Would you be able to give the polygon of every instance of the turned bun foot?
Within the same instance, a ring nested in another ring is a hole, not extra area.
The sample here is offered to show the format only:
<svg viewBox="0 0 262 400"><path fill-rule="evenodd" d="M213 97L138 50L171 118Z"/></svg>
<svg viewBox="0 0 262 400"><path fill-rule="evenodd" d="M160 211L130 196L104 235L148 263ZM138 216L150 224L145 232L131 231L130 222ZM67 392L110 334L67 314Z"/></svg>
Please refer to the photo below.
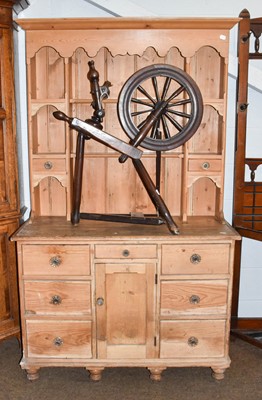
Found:
<svg viewBox="0 0 262 400"><path fill-rule="evenodd" d="M223 380L224 378L225 368L212 368L212 377L217 380Z"/></svg>
<svg viewBox="0 0 262 400"><path fill-rule="evenodd" d="M161 381L162 377L161 375L162 373L166 368L148 368L148 369L150 372L150 378L152 381L156 381L157 382Z"/></svg>
<svg viewBox="0 0 262 400"><path fill-rule="evenodd" d="M102 376L102 371L105 369L103 368L96 368L94 369L90 369L89 371L90 375L90 379L95 382L97 382L101 380Z"/></svg>
<svg viewBox="0 0 262 400"><path fill-rule="evenodd" d="M27 375L27 379L31 381L37 380L39 377L39 368L28 368L27 370L26 368Z"/></svg>

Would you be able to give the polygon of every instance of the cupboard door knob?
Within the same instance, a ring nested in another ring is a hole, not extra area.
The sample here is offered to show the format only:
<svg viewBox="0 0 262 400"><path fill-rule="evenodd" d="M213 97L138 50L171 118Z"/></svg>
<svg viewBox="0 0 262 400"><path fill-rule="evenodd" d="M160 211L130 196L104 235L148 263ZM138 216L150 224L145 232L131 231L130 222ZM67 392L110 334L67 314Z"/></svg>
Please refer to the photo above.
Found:
<svg viewBox="0 0 262 400"><path fill-rule="evenodd" d="M190 262L193 264L197 264L201 262L201 256L199 254L195 253L193 254L192 254L190 258Z"/></svg>
<svg viewBox="0 0 262 400"><path fill-rule="evenodd" d="M100 297L96 299L98 300L96 302L98 306L102 306L104 303L104 299Z"/></svg>
<svg viewBox="0 0 262 400"><path fill-rule="evenodd" d="M60 305L62 303L62 299L59 295L55 295L53 296L52 296L51 300L51 304L56 305Z"/></svg>
<svg viewBox="0 0 262 400"><path fill-rule="evenodd" d="M55 257L51 257L49 261L50 265L55 268L56 267L60 266L62 262L62 260L60 256L53 256Z"/></svg>
<svg viewBox="0 0 262 400"><path fill-rule="evenodd" d="M124 257L128 257L130 255L130 251L126 249L124 250L123 250L122 254Z"/></svg>
<svg viewBox="0 0 262 400"><path fill-rule="evenodd" d="M53 340L53 344L58 347L62 346L63 345L63 341L62 338L58 337L57 337Z"/></svg>
<svg viewBox="0 0 262 400"><path fill-rule="evenodd" d="M193 304L199 304L200 302L200 297L197 295L192 295L189 299L190 303Z"/></svg>
<svg viewBox="0 0 262 400"><path fill-rule="evenodd" d="M208 170L210 167L210 163L206 161L207 162L203 162L202 164L202 168L205 170Z"/></svg>
<svg viewBox="0 0 262 400"><path fill-rule="evenodd" d="M44 168L48 170L52 169L53 165L51 161L46 161L44 164Z"/></svg>
<svg viewBox="0 0 262 400"><path fill-rule="evenodd" d="M188 345L192 347L194 347L198 345L198 339L195 337L193 336L189 338L188 341Z"/></svg>

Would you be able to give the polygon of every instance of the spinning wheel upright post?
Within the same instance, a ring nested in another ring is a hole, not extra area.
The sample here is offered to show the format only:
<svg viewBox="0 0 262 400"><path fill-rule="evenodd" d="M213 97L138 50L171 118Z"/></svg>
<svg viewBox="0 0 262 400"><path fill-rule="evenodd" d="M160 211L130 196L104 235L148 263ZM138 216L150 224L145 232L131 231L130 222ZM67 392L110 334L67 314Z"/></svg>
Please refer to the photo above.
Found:
<svg viewBox="0 0 262 400"><path fill-rule="evenodd" d="M169 65L154 65L143 69L132 75L123 87L119 97L118 106L118 114L122 127L130 138L129 144L103 131L102 122L105 114L102 105L102 100L109 96L110 82L105 82L103 86L99 87L99 75L94 66L94 62L90 60L88 77L91 87L93 115L90 119L83 121L76 118L71 118L59 111L52 113L56 118L68 122L70 127L78 131L74 180L72 213L71 222L78 225L80 218L87 219L146 224L159 224L166 222L169 231L174 234L178 234L179 230L158 190L159 183L155 186L141 160L142 152L136 147L140 146L157 151L157 162L160 166L161 151L173 149L184 143L195 133L201 121L203 109L200 91L193 80L183 71ZM134 217L129 215L113 214L102 214L80 213L80 208L82 184L82 175L84 155L84 142L91 138L120 152L119 162L123 164L129 157L160 217ZM141 85L148 79L152 82L153 96ZM143 94L145 100L138 99L133 94L138 91ZM176 108L187 105L189 112L180 111ZM132 104L142 106L143 110L132 110ZM170 122L175 131L174 137L170 131ZM146 115L138 124L137 122L141 115ZM184 92L184 98L175 99ZM157 171L158 177L161 171ZM157 80L161 79L162 83Z"/></svg>

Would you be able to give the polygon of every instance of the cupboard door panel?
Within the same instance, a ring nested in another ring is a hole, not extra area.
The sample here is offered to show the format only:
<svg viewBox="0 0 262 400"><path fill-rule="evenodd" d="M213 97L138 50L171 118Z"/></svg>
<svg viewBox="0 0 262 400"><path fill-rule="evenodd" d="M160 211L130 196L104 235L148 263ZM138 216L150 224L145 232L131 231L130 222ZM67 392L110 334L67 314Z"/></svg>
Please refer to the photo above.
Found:
<svg viewBox="0 0 262 400"><path fill-rule="evenodd" d="M17 279L16 262L15 247L14 243L10 243L10 236L18 227L18 223L12 222L13 223L2 225L0 227L0 340L3 338L14 335L19 336L19 310L17 288Z"/></svg>
<svg viewBox="0 0 262 400"><path fill-rule="evenodd" d="M97 346L99 358L146 358L151 357L155 354L154 343L154 327L155 291L154 286L155 268L155 264L128 264L124 265L110 264L96 264L96 301L97 323Z"/></svg>

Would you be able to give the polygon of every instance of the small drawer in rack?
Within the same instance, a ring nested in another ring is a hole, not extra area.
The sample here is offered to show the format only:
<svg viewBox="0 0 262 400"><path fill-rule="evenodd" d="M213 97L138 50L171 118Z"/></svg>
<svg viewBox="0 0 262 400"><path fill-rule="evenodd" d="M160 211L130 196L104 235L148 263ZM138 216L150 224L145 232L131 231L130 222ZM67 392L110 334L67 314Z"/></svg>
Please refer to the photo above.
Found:
<svg viewBox="0 0 262 400"><path fill-rule="evenodd" d="M223 357L225 353L225 342L226 322L223 320L184 320L182 321L161 321L160 326L160 358L193 358L216 357Z"/></svg>
<svg viewBox="0 0 262 400"><path fill-rule="evenodd" d="M161 282L161 289L160 310L161 316L170 318L185 315L225 315L227 311L227 300L228 284L227 280L201 280L177 281L169 280Z"/></svg>
<svg viewBox="0 0 262 400"><path fill-rule="evenodd" d="M75 358L92 358L91 339L92 325L91 321L62 321L64 320L56 321L36 321L28 320L26 323L26 332L28 345L27 350L29 357L40 357Z"/></svg>
<svg viewBox="0 0 262 400"><path fill-rule="evenodd" d="M37 158L33 159L32 165L34 173L46 174L65 173L66 171L66 164L65 159L57 158Z"/></svg>
<svg viewBox="0 0 262 400"><path fill-rule="evenodd" d="M70 315L91 315L91 286L90 282L80 281L69 282L49 281L33 281L29 280L24 282L25 304L25 315L43 315L50 314L63 315L61 314Z"/></svg>
<svg viewBox="0 0 262 400"><path fill-rule="evenodd" d="M221 160L219 159L206 159L202 158L200 159L189 159L188 164L188 168L190 172L205 172L203 171L210 172L220 172L221 170Z"/></svg>
<svg viewBox="0 0 262 400"><path fill-rule="evenodd" d="M49 245L31 244L29 245L23 245L22 249L23 261L23 274L37 276L44 275L48 276L63 275L90 275L90 264L89 255L90 251L88 245Z"/></svg>
<svg viewBox="0 0 262 400"><path fill-rule="evenodd" d="M157 258L157 245L143 245L137 244L139 245L131 244L118 244L116 245L96 245L95 250L95 257L103 259L105 258L110 259L148 259Z"/></svg>
<svg viewBox="0 0 262 400"><path fill-rule="evenodd" d="M162 266L161 270L162 274L219 274L228 273L229 269L229 244L216 244L196 244L162 245Z"/></svg>

